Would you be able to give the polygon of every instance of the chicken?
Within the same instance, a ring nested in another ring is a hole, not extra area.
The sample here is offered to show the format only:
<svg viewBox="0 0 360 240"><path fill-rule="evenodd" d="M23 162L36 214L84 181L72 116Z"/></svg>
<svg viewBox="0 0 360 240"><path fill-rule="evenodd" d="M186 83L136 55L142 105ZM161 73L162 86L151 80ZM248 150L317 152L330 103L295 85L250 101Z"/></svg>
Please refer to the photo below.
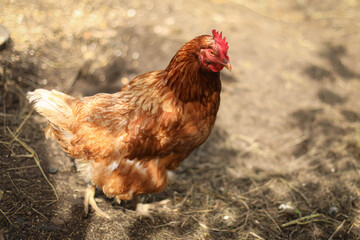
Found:
<svg viewBox="0 0 360 240"><path fill-rule="evenodd" d="M118 203L122 200L131 200L134 196L162 191L168 182L168 171L176 169L183 160L188 157L191 152L205 142L213 128L219 107L221 86L219 73L224 67L231 71L231 67L227 53L229 46L222 34L213 29L212 35L198 36L181 47L172 59L165 70L153 71L136 77L119 92L112 94L100 93L90 97L76 98L54 90L50 91L41 88L27 94L29 102L33 104L37 112L47 118L48 126L45 132L46 136L55 138L65 152L74 158L78 171L88 185L85 192L84 209L87 215L90 204L97 214L104 217L109 216L98 208L94 199L95 187L101 189L107 197L114 198Z"/></svg>

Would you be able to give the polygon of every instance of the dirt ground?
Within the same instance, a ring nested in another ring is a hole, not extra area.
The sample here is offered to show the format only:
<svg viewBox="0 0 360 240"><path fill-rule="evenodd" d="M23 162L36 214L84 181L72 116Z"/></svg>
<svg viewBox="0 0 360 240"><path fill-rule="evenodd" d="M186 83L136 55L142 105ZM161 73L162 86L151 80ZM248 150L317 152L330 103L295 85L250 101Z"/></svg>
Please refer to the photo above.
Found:
<svg viewBox="0 0 360 240"><path fill-rule="evenodd" d="M148 1L82 0L33 0L25 1L3 0L0 4L0 24L6 26L11 35L11 40L0 54L0 240L21 239L335 239L360 239L360 2L356 0L331 0L321 1L299 0L236 0L188 1L152 0ZM127 203L118 205L98 191L99 207L112 217L106 220L92 213L86 219L83 215L83 191L85 184L76 171L73 160L66 156L55 143L44 138L45 119L34 112L24 98L27 91L37 88L57 89L76 96L91 95L98 92L115 92L135 76L153 70L164 69L172 57L182 44L196 36L210 33L213 28L223 32L229 43L229 56L234 70L230 73L223 70L222 77L223 87L221 105L215 128L207 142L193 153L175 172L176 177L162 193L142 196L143 203L170 199L169 204L153 214L155 221L137 216Z"/></svg>

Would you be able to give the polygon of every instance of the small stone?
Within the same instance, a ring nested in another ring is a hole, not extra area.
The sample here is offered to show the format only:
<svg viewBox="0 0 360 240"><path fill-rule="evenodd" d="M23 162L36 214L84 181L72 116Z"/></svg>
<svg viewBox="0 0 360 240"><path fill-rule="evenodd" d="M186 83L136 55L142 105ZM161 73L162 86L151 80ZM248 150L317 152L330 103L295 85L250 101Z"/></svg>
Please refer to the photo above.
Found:
<svg viewBox="0 0 360 240"><path fill-rule="evenodd" d="M59 227L54 225L55 224L45 224L41 229L44 231L49 232L53 232L59 229Z"/></svg>
<svg viewBox="0 0 360 240"><path fill-rule="evenodd" d="M296 211L291 202L287 202L285 205L284 203L279 206L279 209L280 211L285 213L288 214L292 215L297 214Z"/></svg>
<svg viewBox="0 0 360 240"><path fill-rule="evenodd" d="M328 213L330 216L335 216L339 211L340 210L336 207L334 206L331 206L330 208L329 206Z"/></svg>
<svg viewBox="0 0 360 240"><path fill-rule="evenodd" d="M59 226L57 225L62 225L66 222L65 221L56 217L53 217L50 222L53 224Z"/></svg>
<svg viewBox="0 0 360 240"><path fill-rule="evenodd" d="M51 167L50 166L49 171L51 174L56 174L58 171L58 169L56 168Z"/></svg>

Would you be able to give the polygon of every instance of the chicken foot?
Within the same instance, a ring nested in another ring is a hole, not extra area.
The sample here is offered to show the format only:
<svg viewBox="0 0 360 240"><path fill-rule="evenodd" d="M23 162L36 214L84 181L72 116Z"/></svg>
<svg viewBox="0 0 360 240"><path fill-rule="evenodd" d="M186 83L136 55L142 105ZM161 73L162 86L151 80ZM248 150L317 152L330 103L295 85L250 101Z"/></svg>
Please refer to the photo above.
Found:
<svg viewBox="0 0 360 240"><path fill-rule="evenodd" d="M84 202L84 211L86 216L88 215L89 209L89 205L94 209L95 213L102 217L109 219L110 219L109 215L108 215L105 213L98 207L94 198L95 194L95 186L91 184L89 184L86 189L85 191Z"/></svg>
<svg viewBox="0 0 360 240"><path fill-rule="evenodd" d="M170 200L168 199L167 199L157 202L145 204L137 202L139 201L139 197L137 196L135 196L135 198L136 210L135 210L138 215L142 217L145 217L149 218L154 224L155 221L152 215L150 214L158 210L169 204Z"/></svg>

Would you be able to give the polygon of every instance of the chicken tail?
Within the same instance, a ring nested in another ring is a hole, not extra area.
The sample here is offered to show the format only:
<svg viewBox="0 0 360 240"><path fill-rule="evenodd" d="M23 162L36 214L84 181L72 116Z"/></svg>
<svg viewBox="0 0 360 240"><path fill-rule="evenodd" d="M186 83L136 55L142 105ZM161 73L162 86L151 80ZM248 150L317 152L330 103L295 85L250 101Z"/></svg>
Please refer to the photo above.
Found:
<svg viewBox="0 0 360 240"><path fill-rule="evenodd" d="M68 135L70 134L68 125L71 123L74 116L73 113L73 105L77 102L77 98L75 98L55 90L50 91L43 89L38 89L34 91L27 93L27 97L30 103L34 105L35 110L40 114L47 118L50 124L46 132L47 137L52 137L54 134L62 132L62 134L67 135L66 139L71 136Z"/></svg>

